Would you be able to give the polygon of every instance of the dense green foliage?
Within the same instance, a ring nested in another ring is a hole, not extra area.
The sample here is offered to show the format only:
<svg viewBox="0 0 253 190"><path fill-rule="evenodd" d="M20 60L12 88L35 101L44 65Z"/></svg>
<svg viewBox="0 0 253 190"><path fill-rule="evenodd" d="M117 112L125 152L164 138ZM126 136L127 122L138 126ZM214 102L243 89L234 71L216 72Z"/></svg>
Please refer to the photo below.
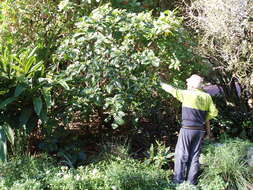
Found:
<svg viewBox="0 0 253 190"><path fill-rule="evenodd" d="M46 73L42 60L38 62L35 55L35 49L31 51L25 50L17 54L13 54L7 47L1 51L0 69L1 73L0 72L1 93L0 97L1 101L0 107L1 111L0 113L1 117L0 121L0 125L4 127L5 126L11 129L15 130L17 138L16 142L15 151L23 151L27 143L25 137L29 134L31 130L37 127L39 119L43 123L47 123L47 112L52 104L50 91L52 87L60 84L65 87L68 85L62 80L57 78L53 78L51 73ZM7 135L11 133L4 133Z"/></svg>
<svg viewBox="0 0 253 190"><path fill-rule="evenodd" d="M170 182L173 152L164 144L174 146L180 121L180 103L160 89L159 82L164 80L178 87L185 87L184 80L193 73L200 74L222 86L225 92L225 98L216 101L221 114L211 122L212 128L216 138L228 135L252 139L252 113L245 108L243 96L239 97L235 94L235 82L239 81L245 90L250 90L249 78L252 73L252 48L251 13L247 6L251 1L246 1L240 6L235 6L227 1L197 1L186 9L174 10L165 10L183 5L180 1L152 0L25 0L2 0L0 7L0 160L6 162L7 154L19 155L24 152L46 152L56 157L58 164L46 157L39 159L32 157L17 157L9 162L0 164L0 189L162 189L197 189L187 184L177 187ZM210 146L205 153L205 161L209 166L204 166L199 188L218 190L229 188L244 188L253 179L242 159L245 154L245 148L249 143L233 142L220 147ZM105 155L101 155L104 150L97 145L104 144L115 137L120 137L129 142L131 159L126 150L115 147ZM227 5L221 14L216 2ZM90 156L99 154L101 162L96 163ZM164 142L150 145L158 140ZM185 27L185 21L189 21L189 26ZM70 168L58 166L65 164ZM179 17L179 13L188 17ZM132 158L141 158L142 162ZM202 12L203 19L198 19ZM241 29L240 23L245 23ZM242 1L232 0L237 3ZM197 30L189 30L189 27Z"/></svg>
<svg viewBox="0 0 253 190"><path fill-rule="evenodd" d="M64 189L92 189L96 190L99 189L103 190L108 189L160 189L162 190L169 189L174 186L170 184L169 177L172 171L166 171L152 167L152 166L147 167L146 165L135 160L127 158L122 160L118 156L116 160L105 161L86 167L80 167L77 169L70 169L64 166L56 166L53 161L44 156L41 158L19 157L1 166L2 171L0 188L3 189L34 189L49 189L53 190Z"/></svg>
<svg viewBox="0 0 253 190"><path fill-rule="evenodd" d="M52 190L65 189L74 189L107 190L111 189L126 190L130 189L141 190L206 190L220 190L228 188L239 189L251 188L250 183L252 180L252 169L247 164L245 158L247 154L247 149L252 143L235 139L231 139L219 144L207 144L204 148L204 152L201 156L202 169L203 171L198 186L192 186L186 183L177 186L171 183L172 170L165 171L152 162L154 157L160 157L163 155L158 153L150 157L144 162L138 161L129 157L126 147L112 144L110 150L114 149L118 149L118 154L110 152L105 152L104 156L100 156L100 161L86 166L82 166L75 169L57 165L55 161L44 155L37 157L24 156L14 158L7 163L0 165L1 173L0 180L1 178L0 189L6 190L23 189L25 190L30 189L35 190L48 189ZM162 148L159 144L156 148Z"/></svg>
<svg viewBox="0 0 253 190"><path fill-rule="evenodd" d="M2 119L1 124L5 123L15 130L16 138L13 152L28 150L29 136L39 130L40 138L50 138L57 142L52 133L60 127L75 127L77 123L82 126L89 126L104 127L109 129L121 126L133 128L139 125L141 120L150 118L161 123L161 119L174 112L176 108L164 106L175 104L172 100L164 101L165 95L158 87L159 75L165 75L167 80L176 85L183 86L182 81L193 72L202 72L198 57L193 54L191 47L195 45L191 40L190 35L182 26L182 18L176 16L176 12L170 11L161 12L158 17L154 17L151 12L140 12L133 10L134 0L128 9L116 9L116 7L124 7L121 2L112 2L112 4L104 4L108 1L59 1L6 1L1 4L0 28L1 26L0 40L2 45L1 62L1 94L0 98ZM170 119L175 125L177 116L173 115ZM137 134L138 129L136 127L132 134ZM48 150L44 145L43 150ZM135 1L136 5L142 5ZM166 124L167 128L171 125Z"/></svg>
<svg viewBox="0 0 253 190"><path fill-rule="evenodd" d="M67 67L61 75L69 81L70 90L63 95L67 105L69 114L74 113L81 110L83 115L87 117L95 113L106 122L112 122L113 129L124 124L126 119L130 117L133 121L137 121L144 116L149 116L152 108L160 104L161 100L158 95L160 93L158 85L159 77L158 72L165 71L171 82L178 83L186 76L198 68L194 57L189 48L183 45L191 40L181 26L181 20L174 15L173 12L167 11L157 18L153 18L151 13L128 13L127 11L118 9L112 9L108 4L93 11L90 16L83 17L76 25L77 29L73 31L73 35L66 38L58 49L55 60L58 60L62 67L67 64Z"/></svg>

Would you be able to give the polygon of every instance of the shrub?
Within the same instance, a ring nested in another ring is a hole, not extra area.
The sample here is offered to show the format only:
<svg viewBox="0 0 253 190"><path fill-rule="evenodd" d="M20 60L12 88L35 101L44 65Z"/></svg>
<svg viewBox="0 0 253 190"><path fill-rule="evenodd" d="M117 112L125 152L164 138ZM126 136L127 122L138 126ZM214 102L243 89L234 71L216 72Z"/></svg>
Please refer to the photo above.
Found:
<svg viewBox="0 0 253 190"><path fill-rule="evenodd" d="M143 117L150 117L152 108L162 104L159 94L166 95L159 90L157 83L159 79L158 72L166 73L170 81L182 85L182 80L191 72L200 68L196 63L197 59L192 53L190 48L184 43L191 43L190 38L181 25L181 19L175 16L173 12L167 11L161 14L159 18L153 18L151 12L145 13L128 13L126 10L112 9L108 4L93 11L90 16L84 16L76 25L77 29L73 31L74 34L67 37L58 50L55 59L59 61L63 66L66 65L67 69L62 74L69 82L71 89L61 97L67 100L65 105L68 110L66 119L72 120L74 115L77 111L81 111L80 117L84 120L89 120L93 114L101 119L104 125L108 124L115 128L131 122L135 124Z"/></svg>

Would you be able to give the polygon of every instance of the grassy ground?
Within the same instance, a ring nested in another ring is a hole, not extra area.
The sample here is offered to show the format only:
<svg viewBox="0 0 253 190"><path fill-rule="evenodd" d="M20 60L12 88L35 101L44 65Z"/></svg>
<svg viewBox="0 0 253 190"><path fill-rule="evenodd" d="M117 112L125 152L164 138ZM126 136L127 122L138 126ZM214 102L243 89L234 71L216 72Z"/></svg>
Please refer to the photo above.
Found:
<svg viewBox="0 0 253 190"><path fill-rule="evenodd" d="M176 186L171 182L172 170L168 169L161 169L164 162L168 157L162 153L167 149L160 144L155 151L151 149L149 153L150 156L144 161L139 161L131 158L124 149L123 147L119 148L121 153L120 155L107 153L102 156L100 160L88 165L75 168L71 168L59 165L56 161L43 154L39 157L27 156L20 156L12 159L8 162L0 165L0 190L37 190L46 189L55 190L86 190L176 190L194 190L198 189L209 190L220 190L231 189L246 190L252 188L253 175L252 168L248 167L244 159L247 153L247 148L253 145L246 141L229 139L221 144L210 144L206 145L201 156L202 170L198 186L192 186L186 183Z"/></svg>

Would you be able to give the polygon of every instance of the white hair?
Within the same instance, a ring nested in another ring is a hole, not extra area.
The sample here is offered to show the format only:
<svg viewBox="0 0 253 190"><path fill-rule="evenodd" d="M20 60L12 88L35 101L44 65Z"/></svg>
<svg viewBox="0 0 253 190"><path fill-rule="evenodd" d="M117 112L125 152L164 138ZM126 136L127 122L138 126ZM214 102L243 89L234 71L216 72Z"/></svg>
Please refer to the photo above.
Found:
<svg viewBox="0 0 253 190"><path fill-rule="evenodd" d="M192 75L191 76L191 77L186 80L188 84L191 88L198 89L202 88L203 84L203 78L198 75L194 74Z"/></svg>

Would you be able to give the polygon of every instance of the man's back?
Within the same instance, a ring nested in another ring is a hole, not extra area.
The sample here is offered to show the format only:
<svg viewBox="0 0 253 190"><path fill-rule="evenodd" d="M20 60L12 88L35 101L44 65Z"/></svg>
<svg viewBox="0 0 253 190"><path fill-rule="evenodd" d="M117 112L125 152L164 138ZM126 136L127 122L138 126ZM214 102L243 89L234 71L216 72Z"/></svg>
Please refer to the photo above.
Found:
<svg viewBox="0 0 253 190"><path fill-rule="evenodd" d="M203 91L198 89L190 90L182 90L174 88L171 92L172 95L180 101L182 102L182 126L204 126L205 122L211 118L217 115L218 112L213 103L211 96Z"/></svg>

